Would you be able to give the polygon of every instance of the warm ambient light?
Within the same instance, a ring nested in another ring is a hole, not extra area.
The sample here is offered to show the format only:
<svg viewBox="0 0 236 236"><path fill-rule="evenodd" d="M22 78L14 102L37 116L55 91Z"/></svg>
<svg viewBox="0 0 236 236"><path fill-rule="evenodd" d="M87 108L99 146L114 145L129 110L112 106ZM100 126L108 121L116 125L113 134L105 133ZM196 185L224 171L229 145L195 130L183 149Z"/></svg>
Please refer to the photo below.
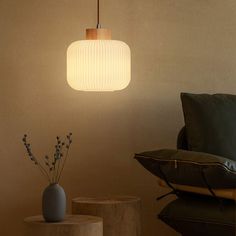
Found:
<svg viewBox="0 0 236 236"><path fill-rule="evenodd" d="M107 29L100 28L99 19L99 0L98 1L98 23L96 29L86 29L86 40L77 41L72 43L67 50L67 80L70 86L76 90L89 91L112 91L124 89L129 83L131 79L131 55L129 46L124 42L115 40L111 40L111 32Z"/></svg>
<svg viewBox="0 0 236 236"><path fill-rule="evenodd" d="M72 43L69 47L67 53L67 78L69 85L73 88L77 90L92 91L111 91L124 89L129 84L131 75L130 68L130 50L127 44L123 42L114 40L82 40Z"/></svg>

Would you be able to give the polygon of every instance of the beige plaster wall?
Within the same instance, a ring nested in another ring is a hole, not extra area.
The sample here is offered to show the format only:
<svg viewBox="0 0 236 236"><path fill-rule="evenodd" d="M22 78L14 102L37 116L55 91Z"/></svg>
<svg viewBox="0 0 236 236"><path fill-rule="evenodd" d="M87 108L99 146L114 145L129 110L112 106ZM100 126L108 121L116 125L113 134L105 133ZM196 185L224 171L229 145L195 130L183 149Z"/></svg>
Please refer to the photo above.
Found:
<svg viewBox="0 0 236 236"><path fill-rule="evenodd" d="M96 0L0 0L0 159L0 235L22 235L22 221L24 217L40 213L41 192L47 184L36 168L27 160L21 141L22 134L26 133L30 135L35 151L39 156L53 151L54 137L72 131L74 141L61 184L63 185L70 199L77 196L91 196L113 194L128 194L140 196L143 201L143 236L177 236L175 232L156 219L156 215L171 198L156 203L155 198L166 191L158 187L155 178L146 171L133 160L133 153L163 147L175 147L176 135L183 124L183 120L179 96L180 91L197 92L220 92L235 93L236 67L236 0L101 0L102 22L104 27L113 29L113 38L123 40L130 45L132 52L132 82L126 90L112 93L87 93L74 91L66 83L66 49L70 42L84 38L84 28L96 26Z"/></svg>

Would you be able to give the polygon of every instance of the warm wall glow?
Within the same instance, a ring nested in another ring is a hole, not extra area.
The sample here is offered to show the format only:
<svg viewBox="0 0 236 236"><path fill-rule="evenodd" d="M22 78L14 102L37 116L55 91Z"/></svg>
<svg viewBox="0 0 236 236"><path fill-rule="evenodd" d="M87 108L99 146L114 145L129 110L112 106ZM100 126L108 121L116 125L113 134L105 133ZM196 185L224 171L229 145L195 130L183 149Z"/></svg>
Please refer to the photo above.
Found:
<svg viewBox="0 0 236 236"><path fill-rule="evenodd" d="M83 40L72 43L67 50L67 80L70 86L76 90L91 91L111 91L124 89L129 84L131 77L131 60L130 49L128 45L121 41L113 40Z"/></svg>

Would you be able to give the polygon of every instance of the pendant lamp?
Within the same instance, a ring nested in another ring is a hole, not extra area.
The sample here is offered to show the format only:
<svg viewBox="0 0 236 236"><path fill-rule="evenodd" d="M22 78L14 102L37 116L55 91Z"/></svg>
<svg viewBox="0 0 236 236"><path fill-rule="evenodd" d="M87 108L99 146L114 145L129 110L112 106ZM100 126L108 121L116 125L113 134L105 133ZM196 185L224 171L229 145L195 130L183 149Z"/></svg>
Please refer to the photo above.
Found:
<svg viewBox="0 0 236 236"><path fill-rule="evenodd" d="M99 12L100 11L99 0L97 0L97 28L86 29L86 40L82 40L74 42L67 48L67 80L70 86L74 89L84 91L110 91L121 90L128 86L131 78L131 55L129 46L125 43L121 41L111 39L111 32L109 29L101 28Z"/></svg>

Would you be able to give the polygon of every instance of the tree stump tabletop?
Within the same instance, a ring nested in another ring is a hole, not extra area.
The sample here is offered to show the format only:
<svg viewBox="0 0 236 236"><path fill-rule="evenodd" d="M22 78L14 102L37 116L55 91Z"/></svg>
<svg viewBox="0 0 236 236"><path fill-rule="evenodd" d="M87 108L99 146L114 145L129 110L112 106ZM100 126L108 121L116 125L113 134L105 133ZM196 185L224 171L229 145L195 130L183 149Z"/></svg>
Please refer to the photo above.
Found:
<svg viewBox="0 0 236 236"><path fill-rule="evenodd" d="M42 216L35 216L29 217L24 220L26 226L25 235L28 236L103 236L103 222L102 218L93 216L83 215L67 215L64 221L60 222L51 223L45 222Z"/></svg>

